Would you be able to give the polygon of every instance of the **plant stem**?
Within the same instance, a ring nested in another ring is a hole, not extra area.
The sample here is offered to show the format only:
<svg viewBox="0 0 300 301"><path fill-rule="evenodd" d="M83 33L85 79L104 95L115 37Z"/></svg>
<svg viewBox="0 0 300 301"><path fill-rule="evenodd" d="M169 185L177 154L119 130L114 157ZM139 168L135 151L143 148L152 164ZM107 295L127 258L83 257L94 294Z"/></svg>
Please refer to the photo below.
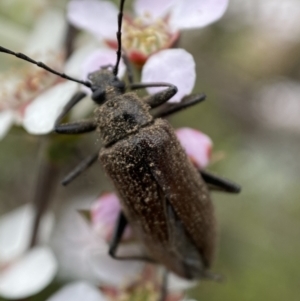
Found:
<svg viewBox="0 0 300 301"><path fill-rule="evenodd" d="M55 191L55 187L57 186L59 171L58 165L57 165L51 160L47 154L49 146L52 142L50 136L42 147L42 156L39 164L38 173L38 177L36 183L35 193L33 199L33 203L35 210L35 216L32 230L32 234L30 244L30 248L34 247L38 241L38 235L40 223L42 218L44 214L47 210L51 201Z"/></svg>

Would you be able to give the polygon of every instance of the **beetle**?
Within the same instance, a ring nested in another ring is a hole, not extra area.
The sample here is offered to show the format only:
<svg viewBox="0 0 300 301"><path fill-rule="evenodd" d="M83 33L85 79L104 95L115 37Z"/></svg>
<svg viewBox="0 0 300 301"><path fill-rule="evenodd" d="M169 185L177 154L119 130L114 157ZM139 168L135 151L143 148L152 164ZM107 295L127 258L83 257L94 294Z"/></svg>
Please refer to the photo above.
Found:
<svg viewBox="0 0 300 301"><path fill-rule="evenodd" d="M240 187L232 182L213 175L205 171L197 169L188 158L176 137L174 130L163 117L167 116L204 100L206 95L198 94L187 96L179 104L169 104L165 103L177 92L176 86L166 83L134 83L131 69L128 60L124 57L128 70L128 86L117 77L119 63L122 56L121 34L123 11L125 0L121 0L118 21L116 62L115 66L105 66L89 75L87 81L82 81L56 71L42 63L36 61L21 53L17 53L0 46L0 51L30 62L63 78L83 84L91 89L93 101L97 104L94 120L69 123L60 123L65 115L81 100L87 95L83 92L76 93L65 107L55 123L55 131L60 134L80 134L97 130L103 142L103 146L98 154L92 155L82 162L62 181L66 185L99 159L117 191L120 198L122 207L109 248L109 254L116 259L125 259L117 256L117 250L128 222L140 243L145 247L146 257L133 256L127 259L141 259L162 264L169 270L186 279L215 278L209 271L214 258L216 235L216 225L213 207L209 190L213 189L236 193L240 192ZM147 87L166 87L166 89L141 99L133 90ZM156 113L150 114L153 108L161 108ZM127 88L133 91L126 92Z"/></svg>

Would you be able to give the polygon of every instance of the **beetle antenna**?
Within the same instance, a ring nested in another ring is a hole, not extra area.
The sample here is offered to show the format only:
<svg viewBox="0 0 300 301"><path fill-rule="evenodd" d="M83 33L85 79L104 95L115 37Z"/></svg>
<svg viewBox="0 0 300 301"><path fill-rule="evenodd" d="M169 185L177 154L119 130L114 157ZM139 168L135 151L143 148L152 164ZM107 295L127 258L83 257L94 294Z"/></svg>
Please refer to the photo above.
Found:
<svg viewBox="0 0 300 301"><path fill-rule="evenodd" d="M3 52L8 54L13 55L21 59L29 62L34 64L43 69L47 70L47 71L63 78L66 79L82 84L88 87L91 87L91 83L87 81L82 81L75 78L69 76L64 73L60 73L54 70L43 63L34 60L22 53L17 53L5 48L1 46L0 47L0 52Z"/></svg>
<svg viewBox="0 0 300 301"><path fill-rule="evenodd" d="M120 8L118 16L118 30L116 34L117 38L118 46L117 52L116 50L117 58L116 65L114 66L113 73L116 77L118 73L118 69L122 53L122 41L121 43L122 32L121 32L123 16L123 12L125 0L121 0L120 3Z"/></svg>

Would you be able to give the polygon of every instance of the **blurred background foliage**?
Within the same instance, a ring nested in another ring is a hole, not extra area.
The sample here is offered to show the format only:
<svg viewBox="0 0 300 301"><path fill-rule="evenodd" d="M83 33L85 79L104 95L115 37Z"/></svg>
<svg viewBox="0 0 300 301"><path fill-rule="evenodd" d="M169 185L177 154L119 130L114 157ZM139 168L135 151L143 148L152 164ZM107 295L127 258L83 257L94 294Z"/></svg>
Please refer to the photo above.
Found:
<svg viewBox="0 0 300 301"><path fill-rule="evenodd" d="M300 0L266 0L231 0L229 9L223 19L212 26L199 30L183 32L179 45L192 53L197 63L197 84L194 91L207 93L207 102L175 115L171 120L174 127L194 127L209 135L214 143L213 161L209 169L242 185L243 191L238 197L216 193L213 196L219 222L219 250L217 260L213 270L224 275L226 280L221 284L202 282L189 293L197 300L223 300L238 301L267 300L278 301L287 300L294 301L299 300L300 288L300 187L299 183L300 175L299 149L300 141L300 94L296 89L300 84ZM0 143L0 214L31 200L37 175L40 149L46 138L28 135L20 128L15 127ZM63 9L67 1L27 0L1 0L0 5L0 44L17 50L21 49L39 11L53 5ZM74 198L96 196L102 191L110 189L98 163L66 189L57 186L53 207L58 211ZM90 134L80 139L74 146L73 156L63 166L62 173L71 169L81 158L97 149L95 134ZM0 66L1 74L19 63L15 60L0 53ZM42 295L29 300L43 300ZM278 84L283 88L273 89Z"/></svg>

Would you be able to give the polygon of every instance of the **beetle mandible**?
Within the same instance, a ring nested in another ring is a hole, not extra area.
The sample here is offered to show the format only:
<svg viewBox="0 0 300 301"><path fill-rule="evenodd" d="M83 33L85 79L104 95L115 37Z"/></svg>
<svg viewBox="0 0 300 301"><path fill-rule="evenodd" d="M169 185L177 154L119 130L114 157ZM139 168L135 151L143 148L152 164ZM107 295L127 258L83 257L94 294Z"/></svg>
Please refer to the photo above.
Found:
<svg viewBox="0 0 300 301"><path fill-rule="evenodd" d="M145 258L129 257L133 259L143 259L162 264L169 270L186 279L215 278L209 271L215 252L216 226L213 206L208 189L221 190L237 194L241 188L230 181L215 176L205 171L197 169L188 158L176 137L173 129L165 119L159 119L204 100L205 96L201 94L187 96L179 104L165 104L178 90L174 85L166 83L134 83L129 64L125 57L125 62L129 70L128 87L117 77L119 63L122 55L121 32L124 4L126 0L121 0L118 21L117 39L118 43L116 65L106 66L88 75L88 81L81 81L54 70L42 63L36 61L21 53L17 53L0 46L0 51L21 58L64 78L83 84L92 90L92 99L97 105L94 120L61 124L63 117L87 94L79 91L64 108L55 125L55 132L62 134L79 134L98 130L104 145L99 154L92 155L77 166L63 181L64 186L70 182L99 158L107 174L113 182L120 198L122 207L109 250L110 255L117 259L124 259L117 256L116 252L127 224L132 227L136 236L145 248L147 254ZM168 87L162 91L142 99L134 92L126 92L126 88L133 90L147 87ZM158 107L162 109L153 115L150 110Z"/></svg>

